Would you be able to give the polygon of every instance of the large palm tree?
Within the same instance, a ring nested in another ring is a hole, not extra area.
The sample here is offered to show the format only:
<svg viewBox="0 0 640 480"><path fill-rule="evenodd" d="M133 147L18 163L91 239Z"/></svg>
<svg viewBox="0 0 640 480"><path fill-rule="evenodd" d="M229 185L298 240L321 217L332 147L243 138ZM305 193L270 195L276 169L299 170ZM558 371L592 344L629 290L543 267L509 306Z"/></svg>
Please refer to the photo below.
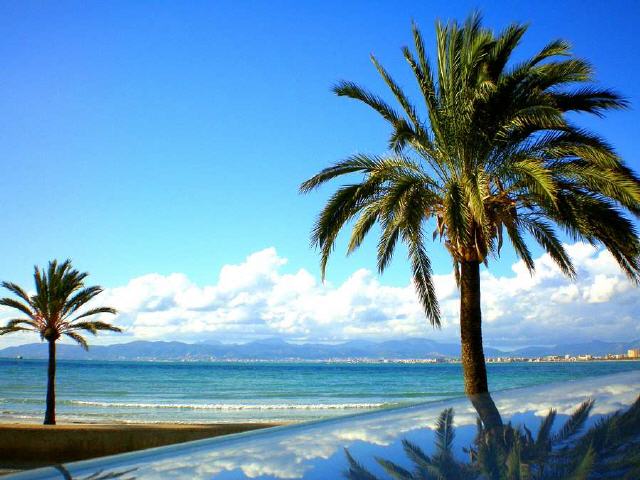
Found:
<svg viewBox="0 0 640 480"><path fill-rule="evenodd" d="M48 376L46 400L46 410L44 424L55 424L55 384L56 362L56 343L63 334L72 339L88 351L88 343L79 332L88 332L94 334L101 330L120 332L121 329L103 321L91 320L90 317L101 314L115 314L116 310L109 307L96 307L82 311L85 306L104 290L98 286L85 287L84 282L89 273L82 273L72 268L70 259L60 264L55 260L49 262L47 271L34 267L35 295L30 295L16 283L2 282L2 286L19 298L0 298L0 305L11 307L22 314L21 318L10 319L4 327L0 327L0 335L17 332L32 331L39 332L41 339L48 341Z"/></svg>
<svg viewBox="0 0 640 480"><path fill-rule="evenodd" d="M535 266L527 241L537 242L570 278L576 273L557 231L563 232L568 238L604 245L634 282L640 281L640 242L627 213L640 214L640 181L603 139L575 125L567 114L574 112L601 115L607 110L626 107L626 103L616 92L592 86L592 67L584 60L573 56L566 41L554 40L530 58L515 64L510 60L527 27L515 23L498 34L482 26L480 16L474 13L463 23L436 24L437 63L432 67L419 29L413 25L414 51L406 47L402 51L423 98L417 107L374 56L370 58L401 109L395 109L382 98L351 82L343 81L334 86L334 93L365 103L390 123L389 153L378 156L357 154L324 169L300 186L305 193L337 177L359 173L359 179L338 189L323 208L312 232L312 242L320 249L322 277L339 233L346 224L354 222L347 253L356 250L376 223L382 228L377 251L379 272L388 265L399 240L406 245L417 295L431 324L439 327L441 319L427 247L427 236L442 240L450 254L460 290L461 357L467 395L488 392L481 328L480 265L498 257L505 237L531 272Z"/></svg>

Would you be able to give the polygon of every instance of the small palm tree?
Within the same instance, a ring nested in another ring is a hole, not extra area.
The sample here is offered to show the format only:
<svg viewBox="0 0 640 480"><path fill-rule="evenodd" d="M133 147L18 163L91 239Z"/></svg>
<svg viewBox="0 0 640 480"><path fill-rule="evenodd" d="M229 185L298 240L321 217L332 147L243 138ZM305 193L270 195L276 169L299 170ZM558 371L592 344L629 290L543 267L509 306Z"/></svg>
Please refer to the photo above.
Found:
<svg viewBox="0 0 640 480"><path fill-rule="evenodd" d="M471 396L486 393L488 388L481 327L480 266L499 256L505 236L531 272L536 267L527 244L529 239L539 244L567 276L575 277L576 271L557 233L557 228L573 239L603 244L633 281L640 281L640 241L626 212L640 215L640 181L603 139L574 125L566 115L573 112L601 115L607 110L626 107L626 102L613 91L591 87L592 69L586 61L571 56L569 44L559 39L548 44L534 56L511 66L509 61L527 28L514 23L499 34L482 27L479 15L472 15L462 26L456 22L436 25L437 67L432 69L420 31L413 25L414 54L407 46L402 50L423 97L421 108L416 107L373 55L372 62L401 108L399 112L381 98L352 82L339 82L333 92L365 103L390 123L389 153L379 156L358 154L324 169L299 187L304 194L337 177L360 174L360 179L342 187L331 197L319 215L311 239L321 252L321 272L324 279L327 262L342 228L354 221L347 253L355 251L376 223L382 228L377 250L378 270L384 272L399 241L406 245L417 295L431 324L439 327L441 319L426 242L426 224L430 221L434 241L441 238L451 257L460 292L461 355L466 393Z"/></svg>
<svg viewBox="0 0 640 480"><path fill-rule="evenodd" d="M56 343L63 334L72 339L88 351L88 343L79 332L84 331L94 334L101 330L120 332L119 328L101 321L89 320L89 318L99 314L115 314L116 310L109 307L97 307L81 312L82 307L86 305L104 290L98 286L84 287L84 281L89 273L82 273L72 268L70 259L60 264L54 260L49 262L47 271L41 270L36 266L34 274L36 294L30 295L16 283L2 282L2 286L16 295L19 299L7 297L0 299L0 305L8 306L22 313L26 317L11 319L4 327L0 327L0 335L25 331L34 331L40 334L41 339L46 340L49 347L47 392L46 397L46 410L44 424L55 424L55 383L56 361Z"/></svg>

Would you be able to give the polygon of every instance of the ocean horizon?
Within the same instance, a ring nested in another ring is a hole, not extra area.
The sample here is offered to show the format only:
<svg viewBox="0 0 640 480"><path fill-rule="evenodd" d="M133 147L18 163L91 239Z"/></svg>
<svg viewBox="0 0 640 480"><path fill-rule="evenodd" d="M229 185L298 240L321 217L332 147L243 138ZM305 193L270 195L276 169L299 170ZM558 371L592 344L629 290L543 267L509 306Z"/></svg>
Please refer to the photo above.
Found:
<svg viewBox="0 0 640 480"><path fill-rule="evenodd" d="M338 363L334 362L295 363L289 362L203 362L60 360L57 369L57 414L59 423L226 423L295 422L320 419L382 408L401 406L462 396L464 392L461 364ZM44 395L46 388L46 360L0 359L0 422L40 423L44 414ZM620 361L593 361L574 363L517 363L488 365L490 388L494 391L558 382L570 381L627 371L640 371L640 362Z"/></svg>

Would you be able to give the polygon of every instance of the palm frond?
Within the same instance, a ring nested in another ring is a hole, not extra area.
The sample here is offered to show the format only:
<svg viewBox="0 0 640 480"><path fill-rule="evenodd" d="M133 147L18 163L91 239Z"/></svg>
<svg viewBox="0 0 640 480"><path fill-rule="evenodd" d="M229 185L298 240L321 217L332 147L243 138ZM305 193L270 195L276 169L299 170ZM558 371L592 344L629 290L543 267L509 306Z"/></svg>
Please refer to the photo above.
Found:
<svg viewBox="0 0 640 480"><path fill-rule="evenodd" d="M90 350L89 349L89 346L85 338L80 335L74 332L70 331L66 331L64 334L75 341L77 343L86 351Z"/></svg>
<svg viewBox="0 0 640 480"><path fill-rule="evenodd" d="M435 431L436 439L436 447L439 453L449 456L453 453L451 452L455 435L453 424L454 413L452 408L448 408L443 411L438 418Z"/></svg>
<svg viewBox="0 0 640 480"><path fill-rule="evenodd" d="M408 117L412 122L416 132L420 132L422 130L422 126L421 122L418 118L416 110L400 87L392 78L386 70L377 60L372 54L370 58L376 69L385 82Z"/></svg>
<svg viewBox="0 0 640 480"><path fill-rule="evenodd" d="M17 332L28 331L34 331L32 330L34 329L17 326L13 326L15 327L0 327L0 336L3 335Z"/></svg>
<svg viewBox="0 0 640 480"><path fill-rule="evenodd" d="M395 125L403 119L397 112L378 96L371 93L353 82L341 81L333 87L334 93L339 96L344 96L361 101L379 113L382 117L393 125Z"/></svg>
<svg viewBox="0 0 640 480"><path fill-rule="evenodd" d="M575 467L575 468L566 478L569 480L587 480L591 474L592 470L595 460L595 453L593 448L589 448Z"/></svg>
<svg viewBox="0 0 640 480"><path fill-rule="evenodd" d="M572 414L569 419L565 422L561 428L551 439L552 443L557 444L565 442L578 434L584 425L594 405L594 400L590 399L582 403Z"/></svg>
<svg viewBox="0 0 640 480"><path fill-rule="evenodd" d="M4 328L12 328L16 326L27 326L36 331L38 331L40 326L39 323L31 319L10 319L7 323Z"/></svg>
<svg viewBox="0 0 640 480"><path fill-rule="evenodd" d="M409 471L390 461L380 458L376 458L376 460L382 467L393 479L400 480L415 480L414 476Z"/></svg>
<svg viewBox="0 0 640 480"><path fill-rule="evenodd" d="M66 329L67 331L78 330L83 330L88 331L94 335L101 330L105 331L121 332L122 330L118 327L112 325L105 322L95 321L90 321L88 322L77 322L73 323Z"/></svg>
<svg viewBox="0 0 640 480"><path fill-rule="evenodd" d="M617 93L609 89L598 89L591 87L584 87L571 92L553 92L553 100L556 106L560 111L565 112L574 111L584 113L590 113L602 117L605 112L612 109L623 109L628 107L628 102Z"/></svg>
<svg viewBox="0 0 640 480"><path fill-rule="evenodd" d="M367 172L373 170L379 162L379 158L361 154L356 154L344 160L324 169L320 172L301 184L300 189L300 193L307 193L318 187L322 184L332 179L342 175L358 172Z"/></svg>
<svg viewBox="0 0 640 480"><path fill-rule="evenodd" d="M437 218L436 232L451 255L455 267L465 260L488 264L488 258L499 258L504 230L515 251L532 273L535 268L526 233L545 250L568 277L575 277L575 271L555 228L576 240L604 246L631 280L640 284L640 239L628 214L640 217L640 179L604 139L570 122L573 112L601 116L610 111L627 107L627 102L618 92L593 84L593 68L587 60L572 54L568 42L554 39L533 55L515 64L513 60L528 27L516 23L497 33L483 26L481 16L475 12L463 22L437 22L435 36L436 57L431 62L419 28L412 24L413 46L402 48L402 54L420 90L421 104L415 103L394 77L373 55L371 60L393 98L393 105L354 82L343 81L334 86L334 92L366 104L390 124L389 146L396 154L386 156L356 155L322 170L301 185L302 194L347 174L354 182L340 187L331 197L319 215L311 235L312 244L320 249L320 264L323 280L328 260L342 227L355 220L347 253L355 251L377 223L381 228L377 257L379 271L383 271L391 260L399 239L408 247L413 279L426 316L436 326L440 319L429 259L423 243L423 230L431 217Z"/></svg>
<svg viewBox="0 0 640 480"><path fill-rule="evenodd" d="M519 223L515 222L506 222L505 224L508 236L515 251L518 256L524 263L528 270L532 273L535 269L535 264L532 256L521 233Z"/></svg>
<svg viewBox="0 0 640 480"><path fill-rule="evenodd" d="M317 220L312 236L312 244L316 245L321 251L321 270L322 278L324 279L328 260L336 239L343 225L351 219L375 197L379 190L377 182L369 182L367 183L350 185L340 188L331 198L322 211Z"/></svg>
<svg viewBox="0 0 640 480"><path fill-rule="evenodd" d="M433 281L431 263L424 247L424 242L420 231L414 227L403 230L403 236L407 247L409 259L411 264L412 274L418 297L428 319L433 326L440 327L440 310Z"/></svg>
<svg viewBox="0 0 640 480"><path fill-rule="evenodd" d="M383 222L383 231L378 242L377 255L377 264L378 272L381 273L386 269L391 260L402 231L402 226L398 220L392 217L391 219L385 219Z"/></svg>
<svg viewBox="0 0 640 480"><path fill-rule="evenodd" d="M524 220L520 218L520 221L543 249L548 253L564 274L571 278L575 278L576 272L571 260L562 243L556 235L551 225L546 222L540 220L530 219Z"/></svg>
<svg viewBox="0 0 640 480"><path fill-rule="evenodd" d="M428 471L434 464L433 460L427 455L424 452L421 448L414 443L404 439L402 441L403 449L408 458L417 466L419 470Z"/></svg>
<svg viewBox="0 0 640 480"><path fill-rule="evenodd" d="M345 473L345 477L350 480L378 480L376 476L371 473L367 470L358 462L353 458L349 451L345 448L344 452L347 458L349 466L348 470Z"/></svg>
<svg viewBox="0 0 640 480"><path fill-rule="evenodd" d="M93 308L75 317L70 323L73 323L80 319L85 318L99 314L105 314L103 313L113 314L117 314L117 310L113 308L109 307L96 307L98 308ZM92 322L95 323L102 323L100 322Z"/></svg>
<svg viewBox="0 0 640 480"><path fill-rule="evenodd" d="M550 448L551 432L556 416L556 412L554 409L550 409L549 413L542 419L541 423L536 439L536 448L546 450Z"/></svg>
<svg viewBox="0 0 640 480"><path fill-rule="evenodd" d="M78 287L72 297L68 298L61 310L61 316L66 317L72 314L95 298L97 296L103 292L102 288L98 286L93 286L85 288Z"/></svg>
<svg viewBox="0 0 640 480"><path fill-rule="evenodd" d="M348 247L347 254L353 253L362 243L367 234L379 219L380 213L378 204L373 203L365 208L355 224L353 228Z"/></svg>
<svg viewBox="0 0 640 480"><path fill-rule="evenodd" d="M5 297L0 299L0 304L18 310L33 319L34 313L30 307L24 303L9 297Z"/></svg>
<svg viewBox="0 0 640 480"><path fill-rule="evenodd" d="M107 307L92 308L70 320L69 316L94 299L104 290L98 286L85 287L84 282L88 275L73 268L70 259L60 263L56 260L51 260L45 268L34 267L34 278L36 294L29 296L24 289L13 283L3 281L2 285L16 295L20 300L8 297L0 299L0 305L11 307L25 314L28 318L10 320L2 330L2 334L28 330L40 333L41 338L56 341L63 332L86 348L86 341L74 331L83 330L96 334L98 331L105 330L120 332L120 328L101 321L77 321L99 314L116 314L115 308Z"/></svg>
<svg viewBox="0 0 640 480"><path fill-rule="evenodd" d="M30 308L34 306L31 303L31 298L26 291L16 284L12 282L2 282L2 287L6 288L25 302Z"/></svg>

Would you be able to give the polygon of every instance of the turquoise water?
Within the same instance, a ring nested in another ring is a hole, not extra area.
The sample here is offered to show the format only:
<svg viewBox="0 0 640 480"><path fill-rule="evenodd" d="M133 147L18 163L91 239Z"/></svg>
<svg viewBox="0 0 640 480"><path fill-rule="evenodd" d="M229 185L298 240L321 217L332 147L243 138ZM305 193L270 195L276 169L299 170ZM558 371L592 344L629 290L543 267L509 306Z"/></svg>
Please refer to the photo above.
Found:
<svg viewBox="0 0 640 480"><path fill-rule="evenodd" d="M390 406L395 406L462 395L463 389L461 366L456 364L349 364L327 363L302 364L282 363L186 363L138 362L59 361L57 379L57 412L59 421L124 422L220 422L291 421L308 420ZM46 361L0 359L0 413L2 421L40 421L43 415L46 383ZM489 364L489 380L493 391L576 379L634 370L640 375L640 362L610 362Z"/></svg>

